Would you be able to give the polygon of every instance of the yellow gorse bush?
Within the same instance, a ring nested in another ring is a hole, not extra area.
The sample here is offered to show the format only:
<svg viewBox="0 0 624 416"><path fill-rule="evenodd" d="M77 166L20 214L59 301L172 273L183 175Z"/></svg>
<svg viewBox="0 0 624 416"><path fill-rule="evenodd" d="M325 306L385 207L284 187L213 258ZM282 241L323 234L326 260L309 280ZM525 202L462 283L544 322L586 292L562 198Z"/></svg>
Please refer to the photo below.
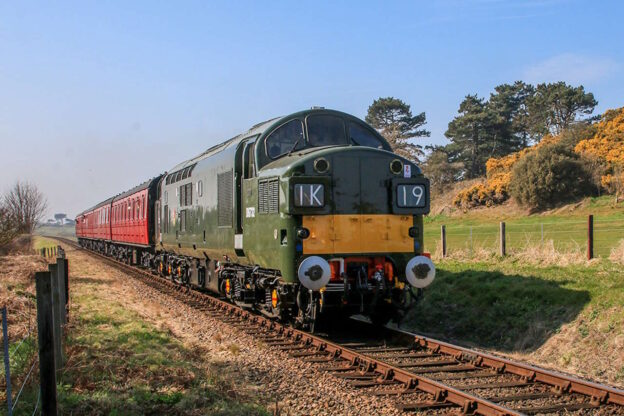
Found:
<svg viewBox="0 0 624 416"><path fill-rule="evenodd" d="M609 192L614 193L624 186L624 107L613 110L608 110L602 117L601 121L596 124L596 133L591 138L582 140L575 146L574 151L582 156L591 156L607 164L606 174L601 178L601 186ZM509 198L509 189L512 179L512 171L515 164L528 154L535 151L543 146L556 143L561 140L561 136L546 135L539 143L533 146L500 158L490 158L486 163L486 181L461 191L455 196L454 205L466 209L478 206L490 206L501 203Z"/></svg>
<svg viewBox="0 0 624 416"><path fill-rule="evenodd" d="M596 133L592 138L580 141L575 147L575 152L585 156L592 156L605 162L607 170L605 174L601 178L601 186L611 193L617 192L624 185L624 107L607 111L603 116L601 121L596 124Z"/></svg>
<svg viewBox="0 0 624 416"><path fill-rule="evenodd" d="M454 205L465 209L478 206L491 206L502 203L509 198L509 187L511 183L513 166L521 159L529 153L535 151L545 145L555 143L560 140L559 136L546 135L539 143L533 146L500 158L490 158L486 163L486 179L485 183L475 185L459 192L454 199Z"/></svg>

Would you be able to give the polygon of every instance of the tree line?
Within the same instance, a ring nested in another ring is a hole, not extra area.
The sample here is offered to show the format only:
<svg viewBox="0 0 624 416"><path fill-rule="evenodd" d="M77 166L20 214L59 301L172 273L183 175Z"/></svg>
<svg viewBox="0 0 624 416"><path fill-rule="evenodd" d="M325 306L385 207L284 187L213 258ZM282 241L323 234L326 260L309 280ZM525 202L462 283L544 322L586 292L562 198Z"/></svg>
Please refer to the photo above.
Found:
<svg viewBox="0 0 624 416"><path fill-rule="evenodd" d="M521 81L497 86L487 99L474 94L466 96L459 106L458 113L449 123L445 135L450 144L442 146L422 146L412 140L431 135L423 126L427 123L424 111L414 116L409 105L394 97L376 99L368 110L366 121L379 131L390 143L397 153L417 163L423 162L427 174L435 189L459 180L481 177L486 174L486 163L488 159L502 157L526 148L539 142L547 135L559 135L574 124L588 124L595 120L591 115L597 103L592 92L586 92L583 86L572 86L562 82L539 84L535 86ZM425 159L425 150L429 151Z"/></svg>

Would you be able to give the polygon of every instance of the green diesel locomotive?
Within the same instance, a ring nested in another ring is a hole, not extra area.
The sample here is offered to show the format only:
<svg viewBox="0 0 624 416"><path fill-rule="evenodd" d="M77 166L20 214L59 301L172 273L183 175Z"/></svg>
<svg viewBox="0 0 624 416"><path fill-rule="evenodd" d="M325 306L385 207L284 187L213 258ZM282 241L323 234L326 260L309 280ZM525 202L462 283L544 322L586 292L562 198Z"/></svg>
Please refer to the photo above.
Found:
<svg viewBox="0 0 624 416"><path fill-rule="evenodd" d="M160 212L154 260L161 273L174 276L183 282L221 293L240 305L258 309L268 315L282 318L293 317L302 325L313 325L322 315L363 313L379 323L398 316L413 297L412 287L420 289L431 283L436 270L428 257L423 256L423 215L429 212L429 183L417 166L393 153L388 143L371 127L351 115L324 109L311 109L261 123L240 135L174 167L161 182L156 211Z"/></svg>
<svg viewBox="0 0 624 416"><path fill-rule="evenodd" d="M322 318L364 314L380 325L391 319L398 320L424 287L434 280L435 267L423 249L423 216L429 212L429 183L415 164L393 153L389 144L379 133L364 122L348 114L319 107L267 121L170 169L168 173L137 188L148 198L137 197L137 218L147 234L144 245L113 238L116 224L123 225L135 206L113 198L110 240L99 241L96 233L87 234L90 215L108 222L107 207L83 213L77 219L77 233L81 244L147 267L179 283L218 293L243 307L314 330Z"/></svg>

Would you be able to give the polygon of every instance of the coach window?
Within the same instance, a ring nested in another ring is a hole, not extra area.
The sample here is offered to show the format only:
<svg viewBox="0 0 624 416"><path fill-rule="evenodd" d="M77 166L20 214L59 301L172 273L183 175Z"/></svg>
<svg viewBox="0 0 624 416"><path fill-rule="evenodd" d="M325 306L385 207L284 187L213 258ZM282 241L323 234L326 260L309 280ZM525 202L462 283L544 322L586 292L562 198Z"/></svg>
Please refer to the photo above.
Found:
<svg viewBox="0 0 624 416"><path fill-rule="evenodd" d="M186 195L185 199L186 205L191 205L193 204L192 199L192 188L193 190L192 182L187 184L186 183L185 190Z"/></svg>
<svg viewBox="0 0 624 416"><path fill-rule="evenodd" d="M142 196L142 217L145 218L147 217L146 213L147 209L145 202L145 196Z"/></svg>
<svg viewBox="0 0 624 416"><path fill-rule="evenodd" d="M186 231L186 210L181 210L179 214L180 224L180 231Z"/></svg>
<svg viewBox="0 0 624 416"><path fill-rule="evenodd" d="M304 148L303 125L300 120L295 119L288 122L277 129L266 139L265 144L267 154L272 160L290 152Z"/></svg>
<svg viewBox="0 0 624 416"><path fill-rule="evenodd" d="M370 131L363 126L357 123L349 122L349 134L350 142L357 145L362 146L370 147L379 149L383 149L383 143Z"/></svg>
<svg viewBox="0 0 624 416"><path fill-rule="evenodd" d="M140 209L141 209L140 205L140 201L137 197L136 202L136 209L135 218L136 220L140 219Z"/></svg>

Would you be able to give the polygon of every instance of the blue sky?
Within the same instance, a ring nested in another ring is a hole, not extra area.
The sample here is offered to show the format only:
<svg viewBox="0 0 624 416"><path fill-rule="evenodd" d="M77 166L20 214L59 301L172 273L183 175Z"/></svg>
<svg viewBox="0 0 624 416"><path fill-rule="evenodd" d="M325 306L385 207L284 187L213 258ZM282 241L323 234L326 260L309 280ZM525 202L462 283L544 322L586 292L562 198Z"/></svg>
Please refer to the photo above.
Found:
<svg viewBox="0 0 624 416"><path fill-rule="evenodd" d="M111 2L1 2L0 7L0 138L4 156L0 171L0 191L4 191L18 178L35 182L48 196L51 213L61 211L73 215L87 206L149 178L264 119L317 105L342 110L363 118L370 103L378 97L395 96L409 102L414 112L426 111L431 137L420 143L445 144L444 132L465 94L488 95L496 85L521 79L532 83L563 80L593 92L599 102L597 112L624 105L624 61L623 34L624 3L565 0L502 1L494 0L433 2L313 1L283 2L159 2L155 1Z"/></svg>

